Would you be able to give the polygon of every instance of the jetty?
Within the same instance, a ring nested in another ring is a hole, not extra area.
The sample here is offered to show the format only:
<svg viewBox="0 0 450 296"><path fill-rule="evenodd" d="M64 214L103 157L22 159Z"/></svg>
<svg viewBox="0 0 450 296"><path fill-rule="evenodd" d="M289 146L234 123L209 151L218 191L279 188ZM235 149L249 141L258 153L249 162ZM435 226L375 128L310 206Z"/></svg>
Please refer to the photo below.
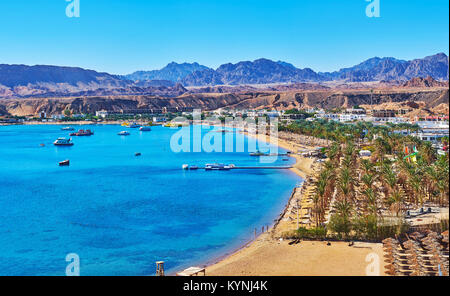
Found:
<svg viewBox="0 0 450 296"><path fill-rule="evenodd" d="M230 169L291 169L294 167L292 166L244 166L242 167L234 167Z"/></svg>
<svg viewBox="0 0 450 296"><path fill-rule="evenodd" d="M230 166L230 167L219 169L211 169L214 170L248 170L263 169L267 170L268 169L280 170L287 169L291 169L294 167L292 166ZM206 166L201 167L197 166L183 165L183 170L208 170Z"/></svg>

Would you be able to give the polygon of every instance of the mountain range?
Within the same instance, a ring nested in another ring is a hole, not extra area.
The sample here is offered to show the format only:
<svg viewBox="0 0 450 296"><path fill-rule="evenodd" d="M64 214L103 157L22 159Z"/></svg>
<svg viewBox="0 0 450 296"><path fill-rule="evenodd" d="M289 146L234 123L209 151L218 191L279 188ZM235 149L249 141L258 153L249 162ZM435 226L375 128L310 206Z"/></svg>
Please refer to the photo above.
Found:
<svg viewBox="0 0 450 296"><path fill-rule="evenodd" d="M266 59L259 59L252 62L246 61L233 64L229 63L220 66L215 70L196 63L192 64L182 63L184 64L171 63L161 70L140 71L123 77L127 79L137 81L158 79L179 82L185 86L203 86L226 85L259 84L310 82L316 82L340 80L351 82L386 81L406 81L416 77L431 77L437 80L449 80L449 60L445 53L440 53L435 55L409 61L401 60L390 57L383 58L375 57L349 68L344 68L334 72L315 72L310 68L300 69L287 62L280 61L276 62Z"/></svg>
<svg viewBox="0 0 450 296"><path fill-rule="evenodd" d="M172 62L160 70L144 71L138 71L128 75L125 75L124 78L128 80L138 81L153 80L164 80L168 81L177 82L192 73L196 71L201 71L211 69L207 67L200 65L197 63L184 63L180 64Z"/></svg>
<svg viewBox="0 0 450 296"><path fill-rule="evenodd" d="M392 58L372 58L352 67L333 72L317 72L308 68L300 69L286 62L265 59L224 64L215 69L209 68L196 63L185 63L179 64L172 62L161 70L145 71L139 71L128 75L120 76L72 67L11 65L0 64L0 97L43 97L66 96L119 95L127 94L136 95L174 96L187 91L184 87L206 87L222 85L235 86L239 85L278 84L319 83L329 81L362 82L379 81L390 81L405 82L411 79L421 77L429 77L440 81L449 79L449 58L444 52L435 55L409 61Z"/></svg>

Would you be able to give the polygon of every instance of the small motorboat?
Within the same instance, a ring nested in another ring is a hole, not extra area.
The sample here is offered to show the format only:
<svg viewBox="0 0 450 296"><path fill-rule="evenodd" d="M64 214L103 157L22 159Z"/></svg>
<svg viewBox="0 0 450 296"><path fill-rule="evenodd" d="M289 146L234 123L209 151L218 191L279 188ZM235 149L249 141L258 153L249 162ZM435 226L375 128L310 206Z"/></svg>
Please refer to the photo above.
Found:
<svg viewBox="0 0 450 296"><path fill-rule="evenodd" d="M141 126L136 123L132 123L132 124L127 127L130 128L138 128Z"/></svg>
<svg viewBox="0 0 450 296"><path fill-rule="evenodd" d="M142 154L138 152L134 154L136 155L134 156L138 157L142 155Z"/></svg>
<svg viewBox="0 0 450 296"><path fill-rule="evenodd" d="M143 126L142 128L141 126L139 130L142 131L151 131L151 128L148 126Z"/></svg>
<svg viewBox="0 0 450 296"><path fill-rule="evenodd" d="M77 137L86 136L91 136L95 134L89 129L85 130L82 129L80 130L79 131L75 133L71 133L70 136L79 136Z"/></svg>
<svg viewBox="0 0 450 296"><path fill-rule="evenodd" d="M58 138L54 143L55 146L72 146L75 144L73 143L71 137L70 139L62 138Z"/></svg>
<svg viewBox="0 0 450 296"><path fill-rule="evenodd" d="M117 134L120 136L129 136L130 134L130 133L126 131L122 131Z"/></svg>
<svg viewBox="0 0 450 296"><path fill-rule="evenodd" d="M70 166L70 160L67 160L59 162L59 166Z"/></svg>
<svg viewBox="0 0 450 296"><path fill-rule="evenodd" d="M263 153L258 150L257 152L250 153L250 156L268 156L268 155L267 153Z"/></svg>
<svg viewBox="0 0 450 296"><path fill-rule="evenodd" d="M72 127L64 127L60 129L63 131L72 131L76 130Z"/></svg>
<svg viewBox="0 0 450 296"><path fill-rule="evenodd" d="M221 164L206 164L205 166L205 170L210 171L214 170L218 170L222 171L225 170L229 170L233 168L234 168L234 164L233 166Z"/></svg>
<svg viewBox="0 0 450 296"><path fill-rule="evenodd" d="M45 147L45 144L41 143L40 146L41 147Z"/></svg>
<svg viewBox="0 0 450 296"><path fill-rule="evenodd" d="M183 164L182 167L183 170L188 170L189 169L189 165L187 164Z"/></svg>

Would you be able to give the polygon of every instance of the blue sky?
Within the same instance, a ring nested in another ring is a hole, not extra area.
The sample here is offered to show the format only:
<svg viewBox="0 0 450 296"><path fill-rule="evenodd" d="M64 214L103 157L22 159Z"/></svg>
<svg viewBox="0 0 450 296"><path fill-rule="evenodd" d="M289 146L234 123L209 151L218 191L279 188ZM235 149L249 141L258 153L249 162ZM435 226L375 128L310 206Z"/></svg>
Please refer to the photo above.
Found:
<svg viewBox="0 0 450 296"><path fill-rule="evenodd" d="M262 57L289 62L300 68L309 67L317 71L332 71L355 64L374 56L391 56L402 59L414 59L441 52L449 53L449 0L380 0L381 18L368 18L365 12L368 2L361 0L203 0L190 1L186 0L80 0L81 18L68 18L64 12L68 3L64 0L0 0L0 63L33 65L44 64L75 66L118 74L125 74L140 70L149 70L163 67L170 62L197 62L215 68L223 63L257 59Z"/></svg>

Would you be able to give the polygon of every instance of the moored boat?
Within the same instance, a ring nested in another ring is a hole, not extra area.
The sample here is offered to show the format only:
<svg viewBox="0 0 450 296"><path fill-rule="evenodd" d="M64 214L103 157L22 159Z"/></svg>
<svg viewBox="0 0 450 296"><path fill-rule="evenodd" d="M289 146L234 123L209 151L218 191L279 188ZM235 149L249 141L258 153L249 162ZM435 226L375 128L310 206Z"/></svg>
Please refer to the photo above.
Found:
<svg viewBox="0 0 450 296"><path fill-rule="evenodd" d="M142 128L141 126L139 130L142 131L151 131L151 128L148 126L142 126Z"/></svg>
<svg viewBox="0 0 450 296"><path fill-rule="evenodd" d="M263 153L258 150L257 152L250 153L250 156L265 156L269 155L267 153Z"/></svg>
<svg viewBox="0 0 450 296"><path fill-rule="evenodd" d="M129 136L130 134L130 133L126 131L122 131L118 133L118 135L123 136Z"/></svg>
<svg viewBox="0 0 450 296"><path fill-rule="evenodd" d="M220 164L206 164L205 166L205 170L230 170L232 167L228 165Z"/></svg>
<svg viewBox="0 0 450 296"><path fill-rule="evenodd" d="M76 130L72 127L64 127L62 128L61 129L61 130L66 131L72 131Z"/></svg>
<svg viewBox="0 0 450 296"><path fill-rule="evenodd" d="M62 138L58 138L54 143L55 146L72 146L75 144L73 143L71 137L70 139Z"/></svg>
<svg viewBox="0 0 450 296"><path fill-rule="evenodd" d="M82 129L80 130L79 131L75 133L71 133L70 136L91 136L95 134L89 129L86 130Z"/></svg>
<svg viewBox="0 0 450 296"><path fill-rule="evenodd" d="M140 125L136 123L132 123L132 124L127 127L130 128L139 128L140 126Z"/></svg>
<svg viewBox="0 0 450 296"><path fill-rule="evenodd" d="M67 160L59 162L59 166L70 166L70 160Z"/></svg>

